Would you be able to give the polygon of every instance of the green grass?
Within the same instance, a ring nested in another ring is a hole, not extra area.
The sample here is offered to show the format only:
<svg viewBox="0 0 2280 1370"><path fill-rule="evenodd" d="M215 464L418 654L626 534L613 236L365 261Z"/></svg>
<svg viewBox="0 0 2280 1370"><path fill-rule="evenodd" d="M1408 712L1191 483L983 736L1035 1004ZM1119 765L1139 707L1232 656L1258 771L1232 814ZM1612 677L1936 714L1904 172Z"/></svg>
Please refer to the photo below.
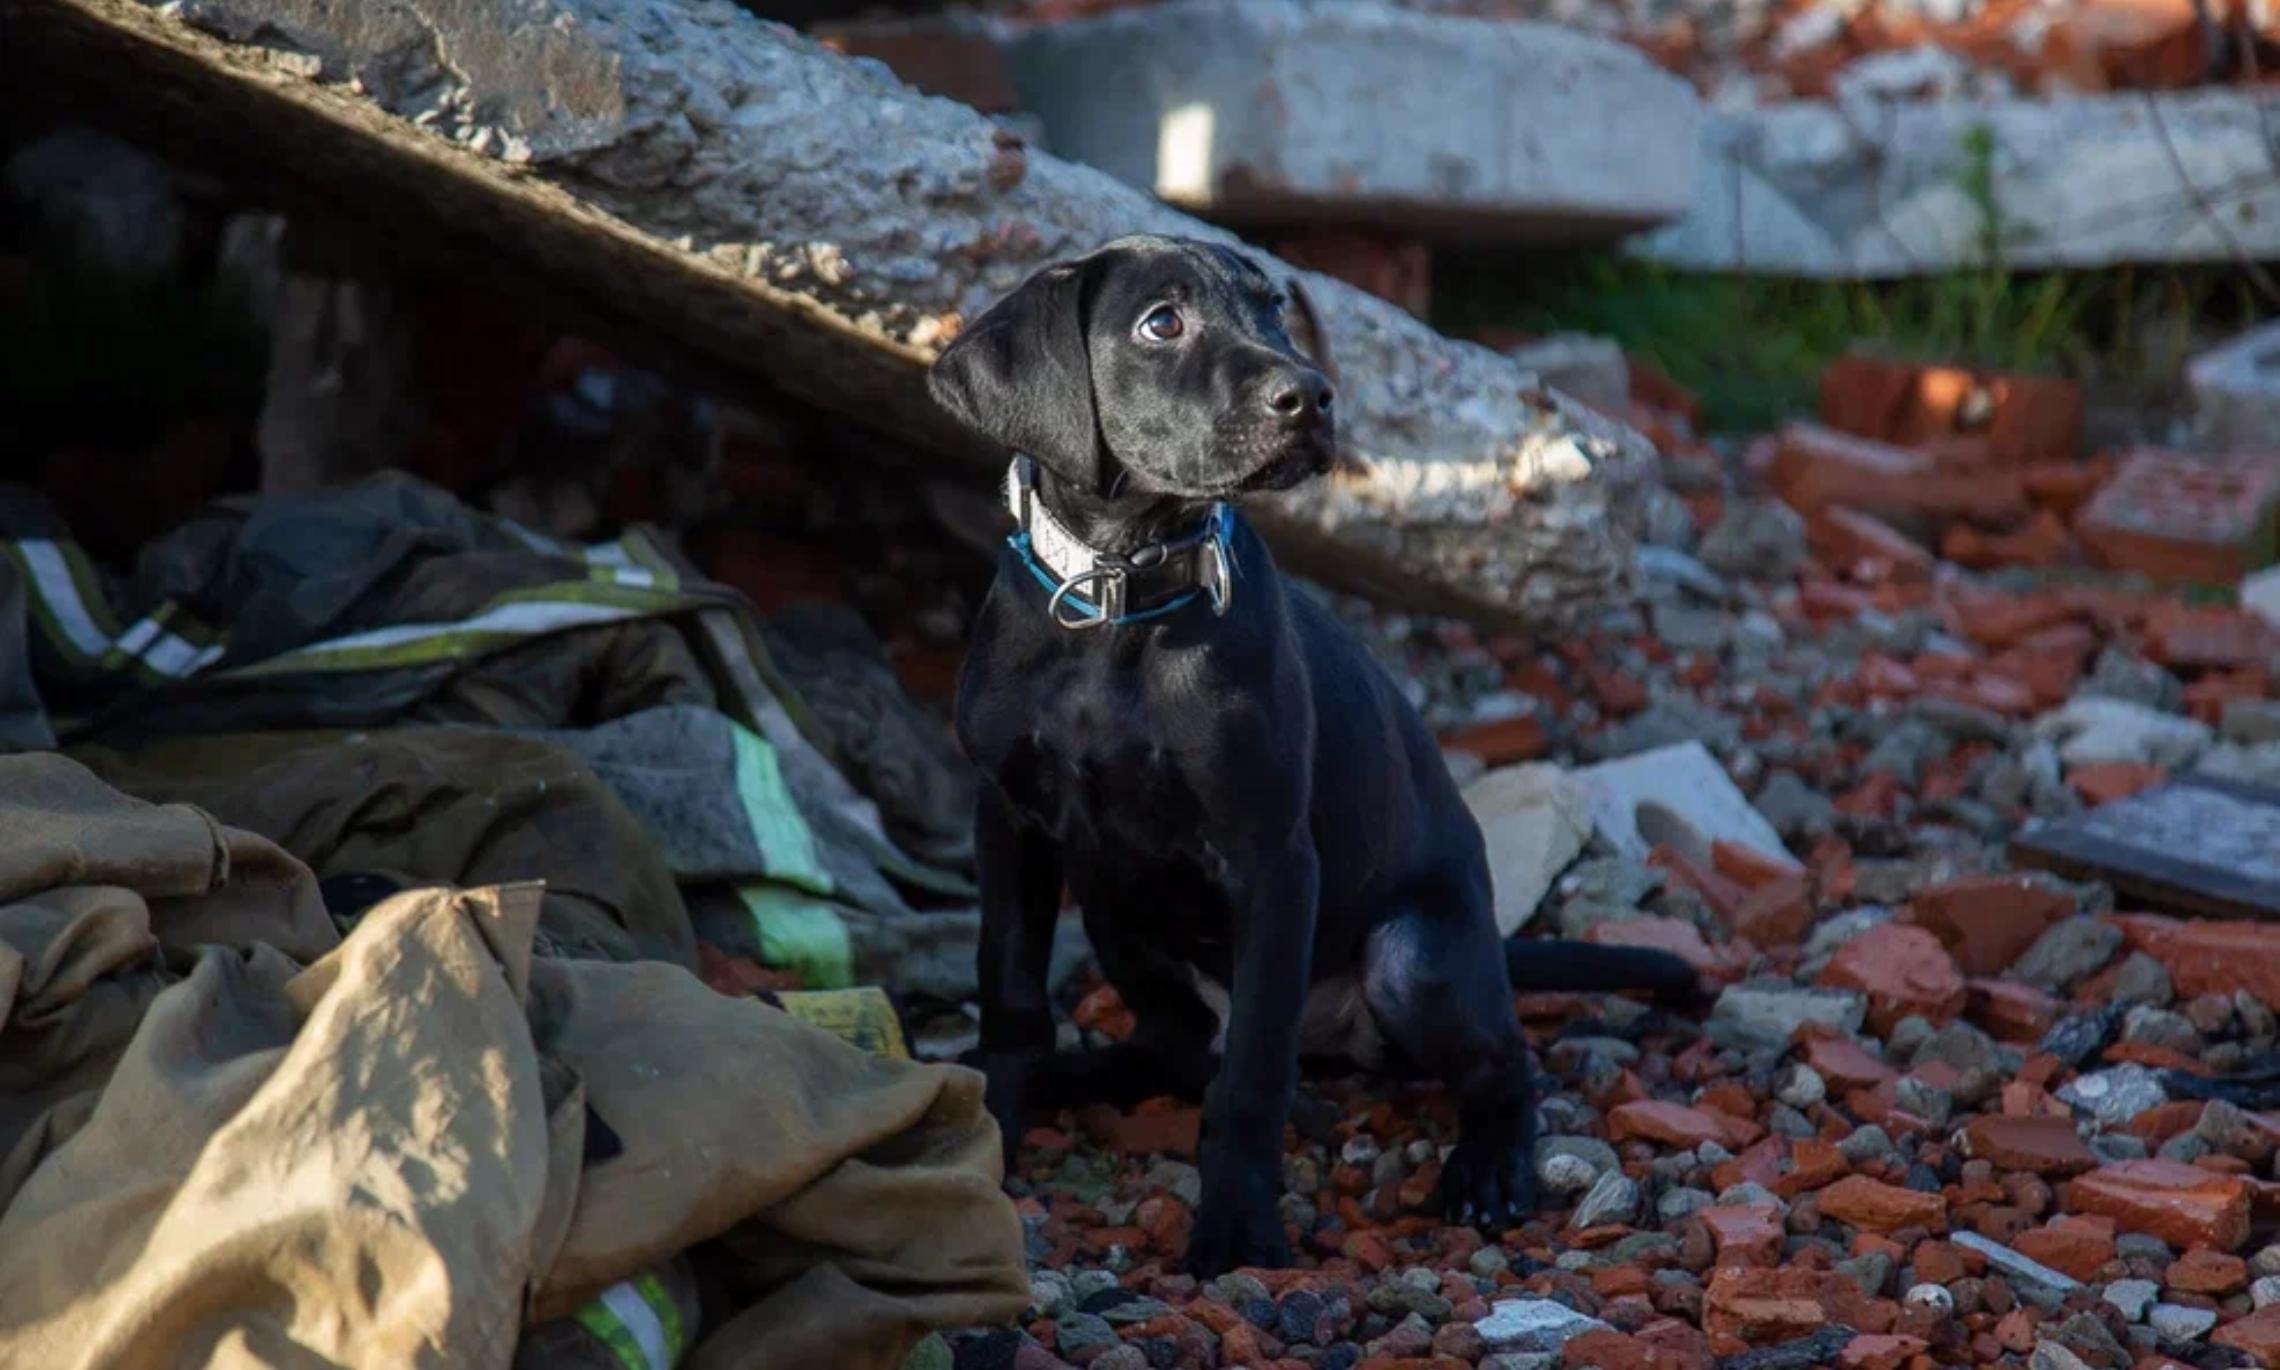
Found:
<svg viewBox="0 0 2280 1370"><path fill-rule="evenodd" d="M1977 126L1965 134L1958 185L1977 210L1978 267L1892 282L1829 281L1681 272L1607 249L1532 257L1445 257L1436 270L1435 323L1454 332L1495 324L1538 332L1581 331L1610 335L1699 394L1710 431L1754 431L1812 408L1821 370L1847 351L1866 348L1910 360L2068 376L2154 403L2174 388L2185 360L2204 331L2221 336L2261 321L2263 311L2244 274L2231 267L2120 268L2102 272L2013 272L2005 262L2020 230L2004 216L1991 132Z"/></svg>
<svg viewBox="0 0 2280 1370"><path fill-rule="evenodd" d="M1447 292L1435 301L1435 324L1459 334L1490 324L1536 331L1583 331L1611 336L1702 397L1705 427L1714 432L1754 432L1812 409L1821 370L1848 350L1867 349L1908 359L2067 376L2156 398L2173 387L2184 361L2202 340L2259 322L2261 311L2246 282L2231 268L2120 269L2093 273L2019 273L1991 268L1894 282L1834 282L1683 272L1609 250L1528 257L1446 259L1435 269Z"/></svg>

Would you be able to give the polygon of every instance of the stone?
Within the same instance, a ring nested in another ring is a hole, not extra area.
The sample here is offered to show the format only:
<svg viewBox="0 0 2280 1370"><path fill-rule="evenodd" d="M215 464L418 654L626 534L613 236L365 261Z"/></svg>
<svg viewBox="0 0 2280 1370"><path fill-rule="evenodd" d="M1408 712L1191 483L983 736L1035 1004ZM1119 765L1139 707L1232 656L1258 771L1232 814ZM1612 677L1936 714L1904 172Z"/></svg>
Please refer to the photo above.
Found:
<svg viewBox="0 0 2280 1370"><path fill-rule="evenodd" d="M1862 934L1837 951L1815 982L1822 987L1852 990L1867 995L1867 1022L1873 1032L1888 1033L1901 1018L1918 1015L1934 1022L1946 1022L1963 1012L1967 987L1952 958L1936 936L1920 927L1887 922Z"/></svg>
<svg viewBox="0 0 2280 1370"><path fill-rule="evenodd" d="M1792 772L1784 770L1771 772L1752 803L1783 840L1790 842L1808 843L1834 830L1839 813L1833 801Z"/></svg>
<svg viewBox="0 0 2280 1370"><path fill-rule="evenodd" d="M1938 1230L1946 1225L1946 1201L1939 1193L1924 1193L1887 1184L1855 1174L1820 1190L1815 1199L1822 1214L1865 1230L1888 1233L1912 1226Z"/></svg>
<svg viewBox="0 0 2280 1370"><path fill-rule="evenodd" d="M1932 274L1985 265L1987 216L1964 189L1977 157L1990 159L2001 190L1999 231L2003 265L2012 271L2280 257L2280 187L2271 186L2261 130L2271 99L2254 91L2213 87L2170 93L2123 92L2044 99L1879 102L1870 112L1818 99L1720 109L1704 118L1693 207L1683 219L1633 244L1634 250L1673 267L1847 280ZM2189 149L2181 174L2172 149Z"/></svg>
<svg viewBox="0 0 2280 1370"><path fill-rule="evenodd" d="M1392 226L1526 242L1601 237L1673 219L1692 201L1699 103L1691 88L1626 46L1554 25L1358 6L1322 9L1275 0L1178 2L1005 29L1002 45L1023 109L1041 121L1048 147L1167 201L1218 220L1276 224L1363 219ZM1518 130L1569 127L1582 97L1625 109L1627 135L1566 129L1559 138L1521 138ZM1392 126L1416 131L1398 150L1382 136Z"/></svg>
<svg viewBox="0 0 2280 1370"><path fill-rule="evenodd" d="M1994 1241L1975 1232L1959 1231L1948 1238L1954 1245L1976 1252L1987 1260L1991 1268L2016 1281L2063 1293L2071 1293L2081 1284L2071 1276L2030 1256L2023 1251Z"/></svg>
<svg viewBox="0 0 2280 1370"><path fill-rule="evenodd" d="M1932 931L1946 946L1965 975L1975 977L1999 976L2008 970L2054 922L2076 910L2076 899L2049 879L2028 874L1999 874L1968 877L1935 885L1917 892L1910 901L1907 914L1913 922Z"/></svg>
<svg viewBox="0 0 2280 1370"><path fill-rule="evenodd" d="M2159 1286L2151 1280L2125 1279L2110 1282L2102 1292L2102 1299L2121 1311L2124 1317L2133 1322L2142 1321L2148 1311L2158 1299Z"/></svg>
<svg viewBox="0 0 2280 1370"><path fill-rule="evenodd" d="M2051 925L2010 969L2010 976L2042 989L2059 991L2103 967L2121 946L2122 932L2103 920L2087 917L2072 917Z"/></svg>
<svg viewBox="0 0 2280 1370"><path fill-rule="evenodd" d="M1558 1352L1573 1338L1589 1331L1608 1330L1608 1324L1577 1312L1563 1304L1547 1299L1526 1298L1500 1301L1491 1305L1489 1314L1472 1324L1492 1352Z"/></svg>
<svg viewBox="0 0 2280 1370"><path fill-rule="evenodd" d="M1494 769L1464 789L1464 799L1486 841L1499 935L1508 937L1528 924L1557 878L1582 851L1592 834L1593 818L1588 798L1557 765L1533 764Z"/></svg>
<svg viewBox="0 0 2280 1370"><path fill-rule="evenodd" d="M2146 1317L2149 1325L2165 1339L2176 1342L2198 1341L2205 1336L2218 1324L2218 1314L2212 1310L2167 1303L2161 1303L2152 1308Z"/></svg>
<svg viewBox="0 0 2280 1370"><path fill-rule="evenodd" d="M1581 1229L1613 1224L1628 1224L1636 1219L1641 1199L1638 1185L1618 1170L1600 1176L1576 1208L1571 1221L1574 1227Z"/></svg>
<svg viewBox="0 0 2280 1370"><path fill-rule="evenodd" d="M2093 1168L2097 1162L2070 1118L1984 1114L1972 1118L1961 1131L1968 1156L1989 1161L2001 1171L2026 1171L2045 1176L2068 1176Z"/></svg>
<svg viewBox="0 0 2280 1370"><path fill-rule="evenodd" d="M2039 717L2033 726L2037 736L2053 742L2061 762L2070 767L2116 762L2146 763L2172 770L2186 769L2214 737L2207 724L2121 700L2092 695L2079 695L2057 710Z"/></svg>
<svg viewBox="0 0 2280 1370"><path fill-rule="evenodd" d="M1717 523L1705 534L1697 553L1705 565L1716 571L1735 578L1780 581L1795 573L1807 556L1807 529L1797 512L1778 500L1730 500Z"/></svg>
<svg viewBox="0 0 2280 1370"><path fill-rule="evenodd" d="M1688 741L1593 765L1572 774L1589 799L1598 832L1622 855L1643 862L1655 846L1667 844L1707 865L1713 843L1725 841L1747 848L1787 869L1800 869L1774 830L1742 794L1710 751L1699 741Z"/></svg>
<svg viewBox="0 0 2280 1370"><path fill-rule="evenodd" d="M2265 1275L2257 1279L2251 1284L2250 1293L2253 1306L2259 1311L2280 1303L2280 1276Z"/></svg>
<svg viewBox="0 0 2280 1370"><path fill-rule="evenodd" d="M2075 1210L2110 1217L2126 1231L2151 1235L2179 1246L2202 1245L2226 1251L2236 1250L2247 1238L2250 1212L2249 1186L2240 1177L2160 1160L2132 1160L2105 1166L2076 1177L2070 1189Z"/></svg>
<svg viewBox="0 0 2280 1370"><path fill-rule="evenodd" d="M1868 997L1856 991L1800 988L1785 981L1759 980L1729 986L1721 992L1712 1013L1713 1022L1743 1042L1770 1049L1786 1047L1801 1026L1809 1023L1825 1025L1848 1035L1859 1032L1867 1019Z"/></svg>
<svg viewBox="0 0 2280 1370"><path fill-rule="evenodd" d="M2167 1093L2156 1073L2141 1065L2127 1063L2109 1069L2079 1076L2056 1094L2061 1101L2087 1112L2104 1127L2120 1127L2146 1111L2167 1102Z"/></svg>
<svg viewBox="0 0 2280 1370"><path fill-rule="evenodd" d="M2174 986L2168 971L2159 960L2141 951L2131 953L2116 969L2112 992L2114 1002L2166 1006L2174 1000Z"/></svg>

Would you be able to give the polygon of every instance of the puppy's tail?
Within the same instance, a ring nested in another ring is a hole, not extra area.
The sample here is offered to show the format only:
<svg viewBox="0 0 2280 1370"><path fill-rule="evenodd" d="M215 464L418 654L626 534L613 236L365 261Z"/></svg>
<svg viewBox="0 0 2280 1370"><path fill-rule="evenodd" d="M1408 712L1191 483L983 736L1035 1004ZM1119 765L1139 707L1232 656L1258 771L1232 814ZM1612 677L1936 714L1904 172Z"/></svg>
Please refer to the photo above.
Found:
<svg viewBox="0 0 2280 1370"><path fill-rule="evenodd" d="M1668 952L1644 948L1599 945L1571 940L1513 937L1504 942L1509 977L1515 992L1576 992L1647 990L1659 998L1682 999L1697 995L1699 982L1694 969L1684 960Z"/></svg>

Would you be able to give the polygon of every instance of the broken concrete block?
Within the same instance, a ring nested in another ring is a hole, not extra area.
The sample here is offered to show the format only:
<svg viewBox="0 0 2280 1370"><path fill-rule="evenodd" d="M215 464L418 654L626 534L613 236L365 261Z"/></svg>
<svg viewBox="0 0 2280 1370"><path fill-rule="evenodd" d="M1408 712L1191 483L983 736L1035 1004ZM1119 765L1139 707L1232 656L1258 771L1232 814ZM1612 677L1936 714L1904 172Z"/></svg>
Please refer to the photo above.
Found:
<svg viewBox="0 0 2280 1370"><path fill-rule="evenodd" d="M2244 453L2207 455L2148 450L2130 454L2113 478L2091 499L2075 527L2081 542L2109 566L2141 573L2159 581L2229 585L2270 559L2280 507L2280 456Z"/></svg>
<svg viewBox="0 0 2280 1370"><path fill-rule="evenodd" d="M1693 196L1698 99L1689 86L1626 46L1548 24L1471 18L1347 0L1175 0L1007 32L1006 51L1023 107L1041 119L1048 147L1185 208L1229 223L1345 222L1508 241L1572 240L1603 237L1666 221L1685 211Z"/></svg>
<svg viewBox="0 0 2280 1370"><path fill-rule="evenodd" d="M2194 401L2196 435L2211 451L2267 450L2280 432L2280 324L2267 324L2194 358L2188 366L2188 379Z"/></svg>
<svg viewBox="0 0 2280 1370"><path fill-rule="evenodd" d="M1586 334L1556 334L1504 350L1506 355L1550 386L1610 414L1620 415L1629 411L1631 378L1628 360L1620 344L1609 338Z"/></svg>
<svg viewBox="0 0 2280 1370"><path fill-rule="evenodd" d="M1712 861L1711 844L1721 841L1738 843L1786 865L1796 865L1770 824L1731 781L1723 767L1699 741L1690 741L1595 765L1575 772L1572 777L1588 797L1596 829L1622 854L1642 861L1656 846L1669 845L1702 863Z"/></svg>
<svg viewBox="0 0 2280 1370"><path fill-rule="evenodd" d="M1099 172L1036 153L976 110L901 87L878 63L851 61L725 0L540 0L518 7L474 3L436 9L313 5L304 0L200 0L157 8L126 0L0 0L0 88L37 76L98 88L114 113L191 163L225 146L233 174L291 179L299 191L355 204L374 230L427 248L527 299L558 301L575 325L637 359L733 386L755 384L855 420L982 482L998 477L1004 454L979 448L926 398L924 368L956 328L1040 267L1138 230L1235 240ZM1257 502L1251 511L1286 566L1341 587L1423 608L1549 627L1620 592L1633 574L1632 526L1654 459L1643 438L1592 410L1539 388L1510 360L1445 338L1392 306L1326 277L1304 278L1339 375L1340 442L1369 471ZM1515 85L1581 79L1582 66L1552 64Z"/></svg>
<svg viewBox="0 0 2280 1370"><path fill-rule="evenodd" d="M1693 209L1680 221L1638 241L1636 250L1673 266L1827 278L1911 276L1984 265L1989 215L1965 188L1983 143L1996 191L1996 230L2004 263L2020 269L2098 267L2127 262L2212 262L2280 256L2280 180L2272 175L2265 120L2280 97L2248 86L2176 92L2038 100L1953 100L1880 104L1872 119L1825 101L1804 101L1705 116Z"/></svg>
<svg viewBox="0 0 2280 1370"><path fill-rule="evenodd" d="M1584 850L1593 829L1592 806L1582 790L1555 764L1526 764L1492 771L1465 787L1464 799L1480 826L1487 845L1499 935L1508 937L1530 921L1557 876Z"/></svg>

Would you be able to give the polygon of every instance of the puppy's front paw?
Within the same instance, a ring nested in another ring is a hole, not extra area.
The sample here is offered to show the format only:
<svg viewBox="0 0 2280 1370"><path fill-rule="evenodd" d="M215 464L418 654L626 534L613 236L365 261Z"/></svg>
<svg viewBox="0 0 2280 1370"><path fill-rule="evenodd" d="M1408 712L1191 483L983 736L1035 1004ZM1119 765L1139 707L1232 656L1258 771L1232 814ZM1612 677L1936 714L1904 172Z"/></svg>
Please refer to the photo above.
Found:
<svg viewBox="0 0 2280 1370"><path fill-rule="evenodd" d="M1475 1137L1468 1133L1450 1155L1442 1171L1440 1187L1445 1216L1453 1224L1474 1226L1486 1234L1499 1233L1523 1223L1532 1215L1536 1202L1534 1169L1530 1149L1512 1137Z"/></svg>
<svg viewBox="0 0 2280 1370"><path fill-rule="evenodd" d="M1286 1268L1291 1264L1290 1248L1272 1191L1246 1186L1232 1193L1206 1193L1198 1210L1186 1257L1186 1270L1198 1279L1209 1279L1241 1267Z"/></svg>
<svg viewBox="0 0 2280 1370"><path fill-rule="evenodd" d="M961 1058L961 1063L982 1070L986 1075L985 1106L1000 1128L1002 1153L1007 1173L1013 1172L1020 1142L1027 1129L1028 1101L1032 1077L1047 1053L1027 1050L1007 1051L976 1051Z"/></svg>

